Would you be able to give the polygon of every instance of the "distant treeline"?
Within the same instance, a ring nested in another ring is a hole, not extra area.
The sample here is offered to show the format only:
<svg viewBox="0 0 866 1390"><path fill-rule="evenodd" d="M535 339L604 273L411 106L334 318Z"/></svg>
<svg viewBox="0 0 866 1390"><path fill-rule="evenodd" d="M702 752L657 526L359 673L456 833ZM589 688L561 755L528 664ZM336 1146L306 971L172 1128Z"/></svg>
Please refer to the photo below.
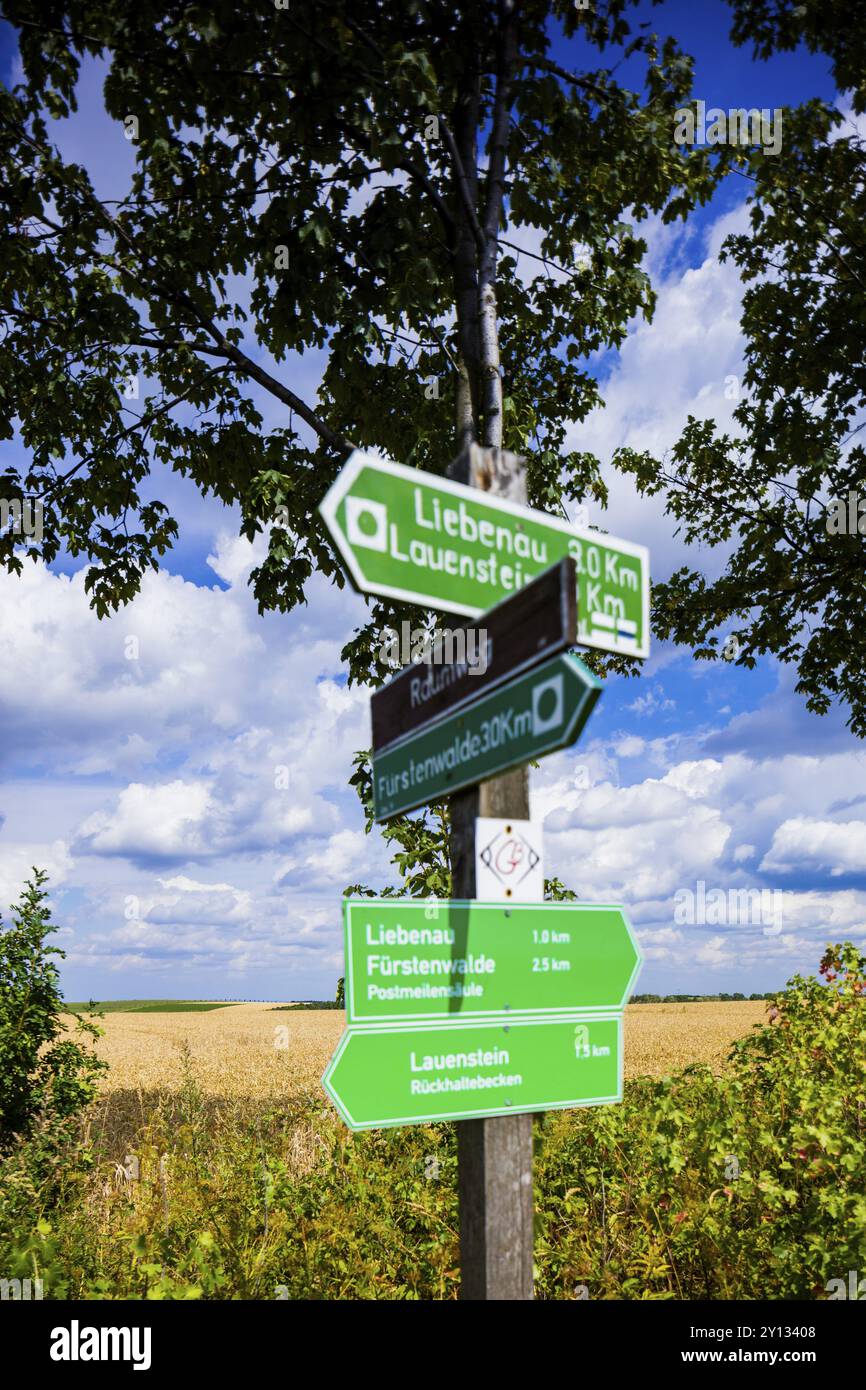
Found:
<svg viewBox="0 0 866 1390"><path fill-rule="evenodd" d="M752 1001L762 1001L771 999L775 997L775 991L764 993L753 993L748 996L739 992L696 995L697 994L633 994L630 998L629 1003L652 1003L719 1002Z"/></svg>
<svg viewBox="0 0 866 1390"><path fill-rule="evenodd" d="M275 1007L272 1011L299 1010L331 1010L342 1008L343 1005L334 1001L301 1001L298 1002L280 1005Z"/></svg>

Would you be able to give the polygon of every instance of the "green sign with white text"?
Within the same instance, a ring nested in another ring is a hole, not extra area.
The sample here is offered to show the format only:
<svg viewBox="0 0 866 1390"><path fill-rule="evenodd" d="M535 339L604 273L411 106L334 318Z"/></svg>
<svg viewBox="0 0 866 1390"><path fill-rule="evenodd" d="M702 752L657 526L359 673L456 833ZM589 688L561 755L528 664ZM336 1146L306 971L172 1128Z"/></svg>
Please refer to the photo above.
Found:
<svg viewBox="0 0 866 1390"><path fill-rule="evenodd" d="M649 655L649 555L646 548L596 531L578 529L569 522L443 478L354 451L324 499L319 510L356 586L362 591L475 618L516 591L563 558L573 556L577 571L577 640L580 645L641 658Z"/></svg>
<svg viewBox="0 0 866 1390"><path fill-rule="evenodd" d="M347 1024L413 1022L497 1015L504 1021L509 1013L550 1015L622 1009L629 999L642 959L626 915L620 906L576 903L496 903L492 902L385 899L347 899L344 904Z"/></svg>
<svg viewBox="0 0 866 1390"><path fill-rule="evenodd" d="M348 1126L354 1130L557 1109L620 1101L622 1093L622 1017L592 1015L550 1020L519 1019L503 1023L448 1023L440 1027L413 1026L393 1029L367 1025L346 1030L323 1076L322 1083Z"/></svg>
<svg viewBox="0 0 866 1390"><path fill-rule="evenodd" d="M463 708L372 756L375 820L384 820L491 777L506 769L572 744L578 737L601 692L602 684L574 654L557 656Z"/></svg>

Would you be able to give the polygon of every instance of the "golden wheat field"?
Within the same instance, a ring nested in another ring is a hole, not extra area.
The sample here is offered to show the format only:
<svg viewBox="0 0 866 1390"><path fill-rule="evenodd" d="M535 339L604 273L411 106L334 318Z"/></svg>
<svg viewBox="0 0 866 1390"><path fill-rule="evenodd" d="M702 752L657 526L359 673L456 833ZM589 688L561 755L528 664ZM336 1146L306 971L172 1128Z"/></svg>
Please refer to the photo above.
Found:
<svg viewBox="0 0 866 1390"><path fill-rule="evenodd" d="M110 1064L101 1084L104 1092L178 1088L189 1075L208 1096L268 1100L296 1096L315 1088L346 1022L343 1011L291 1011L266 1003L247 1003L203 1013L108 1013L100 1024L106 1032L97 1045L98 1054ZM722 1068L731 1043L764 1019L764 1002L631 1004L625 1012L625 1076L663 1075L690 1062L701 1061Z"/></svg>

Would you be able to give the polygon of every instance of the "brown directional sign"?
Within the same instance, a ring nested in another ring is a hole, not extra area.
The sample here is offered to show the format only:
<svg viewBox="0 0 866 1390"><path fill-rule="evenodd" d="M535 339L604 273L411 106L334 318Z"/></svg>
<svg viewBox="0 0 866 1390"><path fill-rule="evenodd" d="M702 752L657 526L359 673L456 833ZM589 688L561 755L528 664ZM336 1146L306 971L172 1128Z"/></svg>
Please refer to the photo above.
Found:
<svg viewBox="0 0 866 1390"><path fill-rule="evenodd" d="M373 751L379 752L441 717L473 701L501 683L576 644L576 568L574 559L565 558L471 623L450 630L450 635L433 644L432 660L419 662L405 668L371 697Z"/></svg>

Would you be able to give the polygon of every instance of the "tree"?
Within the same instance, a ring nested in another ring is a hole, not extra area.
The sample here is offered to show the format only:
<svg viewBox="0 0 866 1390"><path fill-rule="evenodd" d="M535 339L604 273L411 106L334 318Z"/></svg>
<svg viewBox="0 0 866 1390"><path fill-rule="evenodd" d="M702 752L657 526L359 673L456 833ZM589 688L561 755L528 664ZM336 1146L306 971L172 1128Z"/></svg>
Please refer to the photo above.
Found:
<svg viewBox="0 0 866 1390"><path fill-rule="evenodd" d="M779 154L718 146L718 168L745 181L749 189L750 231L727 238L721 255L734 261L747 284L741 321L746 340L745 395L735 411L738 434L720 433L714 422L691 419L667 462L623 450L616 462L634 472L645 493L661 493L686 538L708 546L733 545L724 573L713 583L688 565L653 590L653 625L659 636L690 644L699 658L727 657L748 668L765 652L797 667L797 687L810 709L824 714L836 700L848 706L848 725L857 736L866 735L866 635L856 618L866 602L866 454L860 441L866 397L866 249L862 232L866 209L866 146L854 123L824 101L812 100L784 113ZM837 88L849 94L854 115L866 113L866 30L852 21L847 5L816 0L733 0L735 43L751 43L761 59L803 43L829 56Z"/></svg>
<svg viewBox="0 0 866 1390"><path fill-rule="evenodd" d="M597 458L563 448L567 428L599 403L598 385L582 364L591 352L620 345L634 315L651 316L655 295L640 262L646 246L633 226L655 212L670 222L710 196L715 180L705 153L673 144L672 117L690 89L691 62L676 46L628 23L633 0L603 0L586 11L565 0L415 0L397 5L347 0L278 9L268 0L177 10L156 0L58 0L49 17L39 0L10 0L5 15L18 31L24 76L13 92L0 92L0 310L5 338L0 378L0 439L20 428L31 462L0 475L0 493L42 504L42 539L29 538L25 553L52 561L63 548L88 560L86 586L98 616L131 599L178 534L149 477L156 461L241 509L243 535L269 531L268 559L251 576L260 609L292 609L315 568L342 586L340 563L316 519L316 506L354 444L441 473L455 452L474 441L527 455L530 502L556 513L568 499L606 497ZM135 171L126 196L99 197L88 171L59 157L50 122L72 112L85 57L106 63L105 110L135 151ZM344 651L351 679L378 682L386 675L376 634L408 610L379 602ZM322 353L325 365L315 401L296 392L285 359L294 353ZM644 91L630 92L614 78L617 57L643 63ZM13 571L22 569L21 537L0 536L0 558ZM551 31L559 29L576 56L573 70L551 59ZM282 404L288 419L266 430L257 391Z"/></svg>
<svg viewBox="0 0 866 1390"><path fill-rule="evenodd" d="M603 494L594 458L560 452L567 425L595 406L599 393L579 361L595 349L620 344L632 315L652 312L653 293L639 262L645 246L623 216L681 215L712 186L705 158L671 145L671 113L688 91L690 64L672 44L630 34L621 0L582 13L569 4L312 4L301 17L268 4L173 11L151 0L135 7L70 0L55 7L50 23L35 0L14 0L5 13L19 34L25 79L0 97L2 193L3 436L19 424L33 464L3 477L9 496L34 496L44 503L42 554L50 561L63 545L89 558L88 585L99 614L130 598L177 532L163 505L142 500L142 484L155 458L241 508L249 536L275 521L270 556L253 581L261 606L289 608L299 601L314 565L342 582L330 546L310 517L351 444L377 447L440 473L458 444L474 439L530 453L532 501L556 509L564 497ZM105 110L132 139L137 166L126 198L100 200L86 170L59 158L48 122L71 112L84 54L107 60ZM606 44L645 55L646 99L618 87L607 68L568 74L548 58L548 22L558 22L585 57ZM300 399L279 367L288 352L326 349L327 359L316 404ZM539 279L523 284L511 228L540 228ZM284 404L289 422L268 432L250 394L254 385ZM140 409L132 410L122 393L131 376L141 383ZM432 375L442 382L439 398L423 389ZM249 277L248 298L236 289L239 275ZM20 568L5 537L5 563Z"/></svg>
<svg viewBox="0 0 866 1390"><path fill-rule="evenodd" d="M65 1029L58 969L52 957L66 955L60 948L45 945L47 936L58 929L51 922L44 885L48 876L35 868L6 927L0 917L0 1150L27 1135L40 1120L59 1130L94 1098L96 1078L106 1065ZM91 1019L76 1015L76 1031L83 1036L99 1037L100 1029Z"/></svg>

